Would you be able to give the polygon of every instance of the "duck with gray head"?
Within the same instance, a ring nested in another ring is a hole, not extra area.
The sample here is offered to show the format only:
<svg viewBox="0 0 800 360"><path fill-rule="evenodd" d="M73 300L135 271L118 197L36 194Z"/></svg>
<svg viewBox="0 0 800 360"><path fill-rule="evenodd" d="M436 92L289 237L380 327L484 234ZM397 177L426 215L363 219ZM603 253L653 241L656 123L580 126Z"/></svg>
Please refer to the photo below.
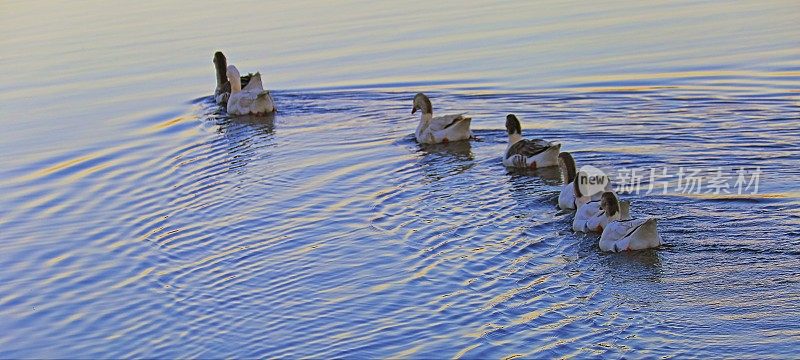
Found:
<svg viewBox="0 0 800 360"><path fill-rule="evenodd" d="M620 201L616 194L612 191L607 191L602 193L600 203L600 211L593 217L586 222L586 227L589 231L598 232L602 232L605 227L610 223L614 221L631 219L629 211L630 211L630 201Z"/></svg>
<svg viewBox="0 0 800 360"><path fill-rule="evenodd" d="M539 139L523 139L521 133L521 125L519 119L513 114L507 114L506 127L509 138L509 143L503 157L503 164L508 167L525 168L529 168L533 169L558 165L558 160L561 144Z"/></svg>
<svg viewBox="0 0 800 360"><path fill-rule="evenodd" d="M579 170L573 183L573 187L575 196L576 213L573 219L573 230L577 232L589 232L587 226L587 222L598 214L600 210L600 200L594 200L591 195L585 194L583 193L581 184L588 184L588 173Z"/></svg>
<svg viewBox="0 0 800 360"><path fill-rule="evenodd" d="M213 60L216 72L216 80L217 82L214 94L215 102L219 105L226 106L231 90L231 84L227 78L227 60L225 56L221 51L217 51L214 55ZM241 86L246 88L254 74L250 73L240 77Z"/></svg>
<svg viewBox="0 0 800 360"><path fill-rule="evenodd" d="M418 142L424 144L446 143L448 142L466 140L472 138L472 133L470 129L471 118L467 117L462 114L433 117L433 112L432 105L428 97L421 93L415 95L413 102L412 115L419 109L421 112L421 118L419 123L415 132L415 137Z"/></svg>
<svg viewBox="0 0 800 360"><path fill-rule="evenodd" d="M568 152L561 152L558 156L558 162L559 168L564 185L563 185L558 198L558 205L561 210L575 210L577 207L577 201L575 189L575 180L577 173L577 168L576 163L572 155ZM591 195L591 200L600 200L603 191L612 191L611 184L607 176L602 175L606 180L604 189Z"/></svg>

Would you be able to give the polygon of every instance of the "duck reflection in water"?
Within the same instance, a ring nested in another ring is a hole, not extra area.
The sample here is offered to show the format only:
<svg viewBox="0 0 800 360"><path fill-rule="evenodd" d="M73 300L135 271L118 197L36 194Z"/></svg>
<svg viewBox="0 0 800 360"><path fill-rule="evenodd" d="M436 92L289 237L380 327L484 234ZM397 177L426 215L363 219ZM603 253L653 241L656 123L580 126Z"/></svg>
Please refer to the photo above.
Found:
<svg viewBox="0 0 800 360"><path fill-rule="evenodd" d="M557 168L550 167L533 170L522 168L517 169L509 168L508 177L509 189L511 198L516 202L522 214L529 214L532 209L542 208L538 212L547 213L551 207L550 203L557 203L557 197L547 185L556 185L560 184L560 175Z"/></svg>
<svg viewBox="0 0 800 360"><path fill-rule="evenodd" d="M550 203L552 195L545 189L549 186L556 186L561 185L563 181L558 167L546 167L533 169L528 167L505 167L508 175L511 186L512 197L518 203L528 207L533 206L530 202L532 200L545 203Z"/></svg>
<svg viewBox="0 0 800 360"><path fill-rule="evenodd" d="M562 185L562 178L558 167L547 167L535 169L525 168L517 168L507 167L508 172L507 173L513 177L518 176L525 176L536 177L540 179L547 185Z"/></svg>
<svg viewBox="0 0 800 360"><path fill-rule="evenodd" d="M457 158L463 160L472 160L474 159L472 151L471 142L467 141L458 141L445 144L420 144L420 151L429 154L435 154Z"/></svg>
<svg viewBox="0 0 800 360"><path fill-rule="evenodd" d="M244 173L248 164L256 160L269 156L269 153L263 152L263 149L270 148L275 146L274 132L275 113L264 116L254 116L250 115L220 118L217 132L223 135L226 145L226 150L228 154L228 164L230 172Z"/></svg>
<svg viewBox="0 0 800 360"><path fill-rule="evenodd" d="M461 174L465 172L474 166L474 158L470 141L458 141L445 144L419 144L419 162L424 173L425 179L430 182L437 181L453 176Z"/></svg>
<svg viewBox="0 0 800 360"><path fill-rule="evenodd" d="M632 251L605 254L601 254L599 263L603 269L604 277L614 282L621 283L641 282L650 283L661 281L662 267L659 255L659 251L651 249L646 250ZM595 251L600 251L597 245L597 238L594 234L590 236Z"/></svg>

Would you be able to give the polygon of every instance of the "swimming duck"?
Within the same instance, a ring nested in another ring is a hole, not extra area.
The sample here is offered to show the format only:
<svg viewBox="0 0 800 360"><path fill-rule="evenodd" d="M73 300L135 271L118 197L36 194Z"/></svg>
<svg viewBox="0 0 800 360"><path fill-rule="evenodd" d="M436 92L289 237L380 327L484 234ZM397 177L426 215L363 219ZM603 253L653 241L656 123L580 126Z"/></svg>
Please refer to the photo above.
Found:
<svg viewBox="0 0 800 360"><path fill-rule="evenodd" d="M509 143L506 149L503 160L503 164L508 167L529 168L535 169L541 167L545 167L558 165L558 157L561 144L555 143L540 139L523 139L521 135L521 127L520 122L514 114L509 114L506 118L506 127L509 137Z"/></svg>
<svg viewBox="0 0 800 360"><path fill-rule="evenodd" d="M591 195L582 194L580 184L588 183L587 179L588 175L582 171L577 174L575 179L573 182L573 189L575 196L575 200L576 212L572 224L573 231L580 232L588 232L587 225L588 220L595 216L600 210L600 200L593 200Z"/></svg>
<svg viewBox="0 0 800 360"><path fill-rule="evenodd" d="M602 232L605 227L611 222L621 220L630 220L631 218L629 213L630 205L630 201L620 201L615 193L611 191L607 191L602 193L600 201L600 209L598 213L587 221L586 225L587 231Z"/></svg>
<svg viewBox="0 0 800 360"><path fill-rule="evenodd" d="M227 78L231 85L231 92L227 104L227 112L231 115L265 115L276 110L273 99L268 91L263 89L260 74L254 73L246 87L242 88L238 69L233 65L227 66Z"/></svg>
<svg viewBox="0 0 800 360"><path fill-rule="evenodd" d="M576 208L576 212L573 221L573 230L577 232L581 232L602 231L597 229L597 223L592 227L589 226L590 221L601 213L602 209L602 196L606 191L615 195L610 189L610 183L606 183L605 191L600 191L591 195L585 194L584 191L585 187L580 186L580 184L588 184L588 173L584 171L579 171L574 181L572 190L575 195L575 199L574 203ZM629 202L622 202L622 209L625 210L621 214L627 217Z"/></svg>
<svg viewBox="0 0 800 360"><path fill-rule="evenodd" d="M419 93L414 96L412 114L419 110L421 111L421 117L420 122L415 132L415 136L417 141L424 144L445 143L452 141L468 140L472 137L472 133L470 129L471 118L467 117L462 114L456 115L448 115L437 117L433 117L433 111L431 102L426 95Z"/></svg>
<svg viewBox="0 0 800 360"><path fill-rule="evenodd" d="M217 81L214 96L215 102L219 105L226 106L231 90L230 83L227 78L227 60L223 52L217 51L214 55L213 61L215 66ZM240 82L243 87L247 87L248 84L253 74L251 73L240 77Z"/></svg>
<svg viewBox="0 0 800 360"><path fill-rule="evenodd" d="M573 183L577 174L577 170L574 159L570 153L566 152L561 152L558 157L558 163L562 178L565 184L563 185L558 198L558 205L561 210L568 210L576 208L575 199L574 185Z"/></svg>
<svg viewBox="0 0 800 360"><path fill-rule="evenodd" d="M603 231L599 241L599 246L602 251L606 251L617 252L629 250L639 250L658 247L662 244L662 239L657 229L657 220L652 217L638 219L618 220L609 222ZM612 207L617 198L609 196L607 198Z"/></svg>
<svg viewBox="0 0 800 360"><path fill-rule="evenodd" d="M574 181L575 181L577 170L574 159L570 153L566 152L563 152L558 155L558 162L562 179L565 183L562 187L558 199L558 205L561 210L574 210L578 207L576 205L575 186ZM590 198L590 200L600 200L603 192L596 192ZM611 191L611 185L610 181L606 181L606 185L603 191Z"/></svg>

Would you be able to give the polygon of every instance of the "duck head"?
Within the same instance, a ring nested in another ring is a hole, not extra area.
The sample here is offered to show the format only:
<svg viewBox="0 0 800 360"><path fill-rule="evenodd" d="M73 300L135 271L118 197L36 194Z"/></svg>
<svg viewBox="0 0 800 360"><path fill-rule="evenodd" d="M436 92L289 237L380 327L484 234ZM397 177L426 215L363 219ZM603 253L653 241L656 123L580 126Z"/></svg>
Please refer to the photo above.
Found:
<svg viewBox="0 0 800 360"><path fill-rule="evenodd" d="M612 192L604 192L601 197L600 209L604 211L607 217L612 217L619 213L620 213L620 204L616 194Z"/></svg>
<svg viewBox="0 0 800 360"><path fill-rule="evenodd" d="M521 132L521 125L519 119L513 114L508 114L506 118L506 127L509 137L509 143L512 144L517 142L522 139Z"/></svg>
<svg viewBox="0 0 800 360"><path fill-rule="evenodd" d="M422 110L420 111L424 114L432 114L432 105L428 97L422 93L419 93L415 95L413 102L412 115L418 110Z"/></svg>
<svg viewBox="0 0 800 360"><path fill-rule="evenodd" d="M520 122L517 117L513 114L508 114L506 118L506 128L509 135L517 134L521 135L521 126Z"/></svg>
<svg viewBox="0 0 800 360"><path fill-rule="evenodd" d="M227 80L231 85L231 94L241 91L241 79L240 74L237 68L233 65L229 65L226 70Z"/></svg>
<svg viewBox="0 0 800 360"><path fill-rule="evenodd" d="M213 62L215 66L216 71L217 83L217 88L220 89L227 80L226 75L227 61L225 56L222 52L218 51L214 54Z"/></svg>
<svg viewBox="0 0 800 360"><path fill-rule="evenodd" d="M568 184L574 181L576 177L577 170L574 158L572 156L569 152L560 152L558 158L558 162L561 175L565 183Z"/></svg>

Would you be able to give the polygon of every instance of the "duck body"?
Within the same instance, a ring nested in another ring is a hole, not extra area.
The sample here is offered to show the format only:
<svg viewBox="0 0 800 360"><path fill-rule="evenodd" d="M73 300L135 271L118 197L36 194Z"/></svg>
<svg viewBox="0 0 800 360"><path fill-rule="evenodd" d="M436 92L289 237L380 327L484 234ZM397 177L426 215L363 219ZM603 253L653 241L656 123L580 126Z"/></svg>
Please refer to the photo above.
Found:
<svg viewBox="0 0 800 360"><path fill-rule="evenodd" d="M273 112L276 110L274 101L269 92L263 88L260 72L253 74L246 87L242 88L239 73L235 66L229 65L227 71L227 75L228 79L231 84L231 92L227 102L227 111L229 115L253 115L262 116Z"/></svg>
<svg viewBox="0 0 800 360"><path fill-rule="evenodd" d="M420 123L415 132L415 138L419 143L428 144L445 143L455 141L467 140L472 137L472 133L470 129L471 118L466 117L462 114L456 115L448 115L437 117L432 117L432 114L423 114Z"/></svg>
<svg viewBox="0 0 800 360"><path fill-rule="evenodd" d="M503 158L503 165L508 167L527 168L537 168L555 166L559 164L559 156L561 144L555 143L540 139L523 139L521 135L521 126L519 121L514 114L507 115L506 126L509 137L509 143L505 151Z"/></svg>
<svg viewBox="0 0 800 360"><path fill-rule="evenodd" d="M597 216L600 211L600 200L591 200L591 197L578 198L576 202L577 208L572 225L573 231L578 232L589 232L588 225L589 220Z"/></svg>
<svg viewBox="0 0 800 360"><path fill-rule="evenodd" d="M227 103L230 96L231 90L230 82L226 81L222 85L217 87L215 90L214 98L216 103L219 105L227 107ZM243 87L246 88L254 74L250 73L251 74L244 75L239 78Z"/></svg>
<svg viewBox="0 0 800 360"><path fill-rule="evenodd" d="M574 187L574 183L570 182L562 186L558 199L558 207L562 210L576 210Z"/></svg>
<svg viewBox="0 0 800 360"><path fill-rule="evenodd" d="M507 146L503 161L503 165L510 167L514 167L537 168L553 166L557 165L557 157L560 151L561 144L554 143L540 139L522 139Z"/></svg>
<svg viewBox="0 0 800 360"><path fill-rule="evenodd" d="M657 220L654 218L639 218L641 219L619 220L613 221L608 224L603 231L598 245L602 251L611 252L616 252L632 250L640 250L659 247L662 243L662 239L657 229Z"/></svg>
<svg viewBox="0 0 800 360"><path fill-rule="evenodd" d="M412 110L413 115L417 110L421 110L421 118L415 132L415 137L418 142L424 144L428 144L445 143L453 141L469 140L473 135L470 128L471 122L471 118L462 114L433 117L432 104L426 95L419 93L414 97L414 106Z"/></svg>

